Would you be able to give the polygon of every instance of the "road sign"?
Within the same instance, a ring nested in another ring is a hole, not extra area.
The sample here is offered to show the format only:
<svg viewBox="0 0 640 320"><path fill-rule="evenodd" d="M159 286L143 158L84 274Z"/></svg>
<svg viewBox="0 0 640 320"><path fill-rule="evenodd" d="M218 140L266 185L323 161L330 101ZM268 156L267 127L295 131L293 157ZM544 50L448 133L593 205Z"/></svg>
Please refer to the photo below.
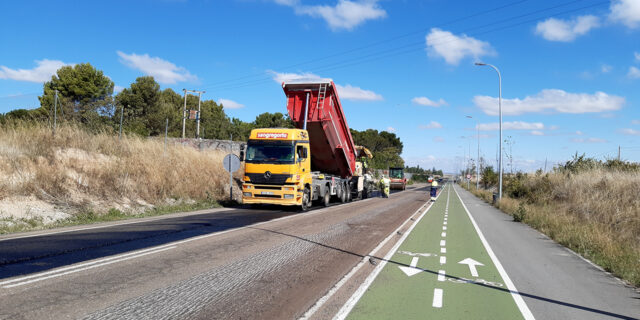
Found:
<svg viewBox="0 0 640 320"><path fill-rule="evenodd" d="M224 157L223 162L223 166L226 171L231 173L237 171L240 167L240 162L239 157L234 154L229 154Z"/></svg>

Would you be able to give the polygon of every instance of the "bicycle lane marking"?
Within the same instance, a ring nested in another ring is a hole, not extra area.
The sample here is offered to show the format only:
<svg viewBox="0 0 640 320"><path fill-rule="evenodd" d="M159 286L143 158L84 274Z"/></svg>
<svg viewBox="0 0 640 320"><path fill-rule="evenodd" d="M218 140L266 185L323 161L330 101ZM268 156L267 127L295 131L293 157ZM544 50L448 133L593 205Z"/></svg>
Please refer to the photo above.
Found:
<svg viewBox="0 0 640 320"><path fill-rule="evenodd" d="M461 201L456 197L452 185L447 185L447 194L450 198L448 207L443 199L436 201L430 214L425 217L399 247L390 260L354 307L347 318L351 319L425 318L460 319L515 319L523 317L508 290L504 288L503 280L488 254L463 207ZM420 254L416 267L419 272L406 273L398 267L406 268L414 264L407 252ZM446 241L442 236L442 227L447 223ZM478 276L472 277L472 268L476 268Z"/></svg>

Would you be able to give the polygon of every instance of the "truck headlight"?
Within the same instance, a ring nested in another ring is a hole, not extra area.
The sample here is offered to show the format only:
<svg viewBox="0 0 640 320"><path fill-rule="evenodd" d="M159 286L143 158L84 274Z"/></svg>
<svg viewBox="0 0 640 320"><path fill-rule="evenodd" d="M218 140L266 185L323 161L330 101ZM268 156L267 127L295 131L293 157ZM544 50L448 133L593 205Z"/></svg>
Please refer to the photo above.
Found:
<svg viewBox="0 0 640 320"><path fill-rule="evenodd" d="M285 194L284 197L284 199L293 199L294 197L294 195L292 194Z"/></svg>
<svg viewBox="0 0 640 320"><path fill-rule="evenodd" d="M249 192L245 192L244 191L243 196L247 197L251 197L252 195L253 194Z"/></svg>

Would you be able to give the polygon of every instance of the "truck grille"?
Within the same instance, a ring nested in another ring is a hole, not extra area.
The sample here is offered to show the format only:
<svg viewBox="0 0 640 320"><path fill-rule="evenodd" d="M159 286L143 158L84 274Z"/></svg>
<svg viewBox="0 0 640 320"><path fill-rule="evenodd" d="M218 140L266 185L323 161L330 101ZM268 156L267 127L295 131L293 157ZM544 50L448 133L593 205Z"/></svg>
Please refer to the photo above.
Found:
<svg viewBox="0 0 640 320"><path fill-rule="evenodd" d="M287 179L292 176L289 174L273 174L268 178L266 178L264 173L246 173L246 177L247 175L252 183L257 184L279 185L283 185Z"/></svg>

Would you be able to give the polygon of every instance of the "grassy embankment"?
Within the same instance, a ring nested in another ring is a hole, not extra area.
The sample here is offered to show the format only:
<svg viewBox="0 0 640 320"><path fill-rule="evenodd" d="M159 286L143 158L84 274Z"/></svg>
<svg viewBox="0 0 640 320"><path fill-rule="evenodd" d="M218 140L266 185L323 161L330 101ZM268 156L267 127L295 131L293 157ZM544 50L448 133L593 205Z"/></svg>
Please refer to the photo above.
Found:
<svg viewBox="0 0 640 320"><path fill-rule="evenodd" d="M518 175L505 184L502 200L496 206L503 211L513 216L515 221L521 221L544 233L557 242L573 250L606 270L636 286L640 287L640 171L635 170L627 171L598 167L573 173L560 170L550 174ZM483 189L477 190L473 184L470 191L488 203L492 202L492 191Z"/></svg>
<svg viewBox="0 0 640 320"><path fill-rule="evenodd" d="M0 234L11 232L114 220L207 208L219 206L218 201L227 198L228 176L221 164L224 152L212 150L199 151L193 148L170 144L165 148L162 139L148 139L135 136L123 136L121 141L115 133L92 133L73 125L59 127L54 138L50 129L43 125L21 123L0 127Z"/></svg>

